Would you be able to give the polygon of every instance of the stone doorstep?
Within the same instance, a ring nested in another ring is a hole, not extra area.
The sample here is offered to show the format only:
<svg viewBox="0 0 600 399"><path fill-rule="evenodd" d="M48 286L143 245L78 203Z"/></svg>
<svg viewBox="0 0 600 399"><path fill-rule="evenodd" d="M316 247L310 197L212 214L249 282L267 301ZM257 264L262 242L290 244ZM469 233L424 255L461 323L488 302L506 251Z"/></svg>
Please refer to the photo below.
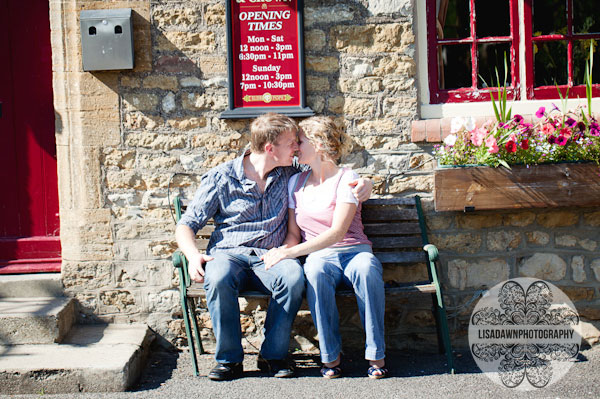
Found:
<svg viewBox="0 0 600 399"><path fill-rule="evenodd" d="M138 378L145 364L154 335L146 325L137 324L119 325L104 325L75 326L61 344L29 345L0 345L0 394L21 394L95 392L111 392L124 391L132 386Z"/></svg>
<svg viewBox="0 0 600 399"><path fill-rule="evenodd" d="M75 321L75 300L71 298L59 297L61 298L0 298L0 344L5 345L28 344L49 344L62 341L71 328Z"/></svg>
<svg viewBox="0 0 600 399"><path fill-rule="evenodd" d="M38 274L2 275L0 275L0 298L33 297L59 297L63 296L63 286L60 273L40 273Z"/></svg>

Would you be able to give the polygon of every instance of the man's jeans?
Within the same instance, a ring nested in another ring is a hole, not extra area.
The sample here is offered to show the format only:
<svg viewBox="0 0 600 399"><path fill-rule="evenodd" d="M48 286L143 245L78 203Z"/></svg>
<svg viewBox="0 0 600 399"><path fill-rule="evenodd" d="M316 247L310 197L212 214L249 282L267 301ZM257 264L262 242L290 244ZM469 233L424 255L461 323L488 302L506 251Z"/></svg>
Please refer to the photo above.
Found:
<svg viewBox="0 0 600 399"><path fill-rule="evenodd" d="M266 271L263 261L259 257L217 252L212 260L206 264L204 285L207 294L206 298L216 340L215 358L217 362L232 363L242 361L244 356L241 340L240 312L238 301L239 292L245 290L255 290L271 295L264 331L265 338L261 348L261 355L268 360L283 359L287 356L292 325L303 298L305 281L301 265L296 259L285 259Z"/></svg>
<svg viewBox="0 0 600 399"><path fill-rule="evenodd" d="M341 351L341 339L339 331L339 317L335 297L336 286L344 285L354 289L360 316L366 337L365 352L365 358L369 360L378 360L385 357L384 327L385 297L382 274L382 266L378 259L370 252L337 252L326 249L314 253L308 256L304 268L307 281L307 299L314 323L317 328L322 362L327 363L335 361Z"/></svg>

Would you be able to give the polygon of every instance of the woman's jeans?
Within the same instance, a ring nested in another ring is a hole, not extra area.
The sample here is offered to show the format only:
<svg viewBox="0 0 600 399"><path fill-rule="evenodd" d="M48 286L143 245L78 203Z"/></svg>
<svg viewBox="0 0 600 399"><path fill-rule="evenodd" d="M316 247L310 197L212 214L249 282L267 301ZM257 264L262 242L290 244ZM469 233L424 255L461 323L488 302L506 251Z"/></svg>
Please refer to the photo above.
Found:
<svg viewBox="0 0 600 399"><path fill-rule="evenodd" d="M216 338L215 358L217 362L230 363L242 362L244 354L241 342L242 338L238 297L239 291L254 290L271 295L264 330L265 339L261 347L261 355L267 360L284 359L288 353L292 325L303 298L305 282L301 265L296 259L285 259L266 271L263 261L259 257L219 252L213 255L214 259L206 264L204 288L207 294L206 298L213 326L213 331Z"/></svg>
<svg viewBox="0 0 600 399"><path fill-rule="evenodd" d="M341 285L345 285L354 289L361 321L366 335L365 358L369 360L378 360L385 357L384 326L385 297L382 273L382 266L378 259L370 252L338 252L327 249L313 253L307 257L304 269L307 281L307 299L314 323L317 328L322 362L327 363L335 361L341 352L341 339L339 331L339 317L335 297L336 288Z"/></svg>

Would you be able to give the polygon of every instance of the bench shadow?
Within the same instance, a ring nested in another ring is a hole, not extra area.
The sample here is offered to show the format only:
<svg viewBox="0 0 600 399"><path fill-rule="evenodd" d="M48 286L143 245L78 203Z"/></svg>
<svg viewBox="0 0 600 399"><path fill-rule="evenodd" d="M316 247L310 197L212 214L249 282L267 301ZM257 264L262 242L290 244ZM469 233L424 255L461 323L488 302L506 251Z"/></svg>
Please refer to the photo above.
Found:
<svg viewBox="0 0 600 399"><path fill-rule="evenodd" d="M160 388L166 382L172 378L174 370L177 368L178 357L182 354L174 348L161 345L154 342L151 347L151 351L143 371L138 381L130 390L132 392L146 391Z"/></svg>

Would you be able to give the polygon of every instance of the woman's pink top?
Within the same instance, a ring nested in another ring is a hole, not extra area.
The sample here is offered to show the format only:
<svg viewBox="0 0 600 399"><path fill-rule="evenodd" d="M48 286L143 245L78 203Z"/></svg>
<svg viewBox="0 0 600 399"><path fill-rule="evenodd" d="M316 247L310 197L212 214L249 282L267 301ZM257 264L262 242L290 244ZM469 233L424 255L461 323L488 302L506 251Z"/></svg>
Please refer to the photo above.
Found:
<svg viewBox="0 0 600 399"><path fill-rule="evenodd" d="M353 203L358 205L349 229L342 240L331 247L339 247L364 244L372 245L365 234L361 218L361 207L354 195L348 183L358 178L357 174L350 169L343 168L334 176L328 179L318 186L312 196L306 195L304 187L311 171L299 173L291 177L288 185L289 199L289 208L295 209L296 221L301 230L302 238L306 241L311 240L331 227L336 203Z"/></svg>

